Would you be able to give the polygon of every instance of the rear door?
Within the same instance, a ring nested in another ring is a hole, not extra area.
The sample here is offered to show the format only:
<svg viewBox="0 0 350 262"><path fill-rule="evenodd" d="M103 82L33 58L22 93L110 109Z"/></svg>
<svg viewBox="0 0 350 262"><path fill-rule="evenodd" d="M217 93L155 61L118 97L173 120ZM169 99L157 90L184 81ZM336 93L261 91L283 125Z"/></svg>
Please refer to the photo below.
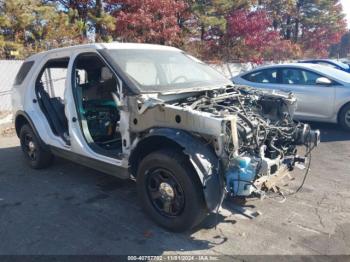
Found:
<svg viewBox="0 0 350 262"><path fill-rule="evenodd" d="M298 100L298 105L295 113L295 117L308 120L320 120L329 118L333 115L333 111L335 99L335 84L327 85L319 85L315 83L318 77L325 77L312 71L299 68L287 67L283 68L280 68L280 72L282 83L280 86L280 90L287 92L293 92Z"/></svg>
<svg viewBox="0 0 350 262"><path fill-rule="evenodd" d="M66 100L64 94L67 88L67 82L66 80L68 72L68 67L70 59L69 54L64 55L64 53L55 55L52 59L49 55L48 58L42 66L35 80L35 91L38 104L48 123L52 132L56 137L60 137L63 141L65 147L69 147L70 142L67 117L66 119L65 108ZM49 144L51 145L58 146L55 143L56 139L51 138Z"/></svg>

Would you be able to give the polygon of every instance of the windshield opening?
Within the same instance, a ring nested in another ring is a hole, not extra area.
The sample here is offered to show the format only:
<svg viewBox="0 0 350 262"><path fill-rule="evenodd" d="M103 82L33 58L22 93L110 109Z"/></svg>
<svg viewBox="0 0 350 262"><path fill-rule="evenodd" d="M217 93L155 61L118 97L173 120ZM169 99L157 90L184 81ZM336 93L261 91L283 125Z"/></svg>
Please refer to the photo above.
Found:
<svg viewBox="0 0 350 262"><path fill-rule="evenodd" d="M229 80L212 68L199 60L182 52L167 50L141 50L113 49L108 51L109 55L114 61L143 93L152 92L164 92L175 91L184 89L199 88L208 88L217 86L220 87L224 85L230 84Z"/></svg>

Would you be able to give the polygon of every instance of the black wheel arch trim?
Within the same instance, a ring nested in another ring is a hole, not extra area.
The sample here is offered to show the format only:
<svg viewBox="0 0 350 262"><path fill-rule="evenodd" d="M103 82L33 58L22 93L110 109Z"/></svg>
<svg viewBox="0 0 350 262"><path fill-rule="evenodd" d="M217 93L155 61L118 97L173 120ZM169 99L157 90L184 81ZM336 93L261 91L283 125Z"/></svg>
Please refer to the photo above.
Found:
<svg viewBox="0 0 350 262"><path fill-rule="evenodd" d="M219 159L211 146L202 141L198 138L185 131L171 128L158 128L156 129L152 129L138 144L131 153L130 157L131 163L136 158L140 148L146 146L148 141L154 141L155 138L165 138L170 140L182 148L183 153L187 155L198 177L202 184L205 199L208 210L211 211L216 210L221 204L224 197L224 181L222 173L222 168Z"/></svg>
<svg viewBox="0 0 350 262"><path fill-rule="evenodd" d="M20 110L16 112L14 120L15 128L18 139L20 136L20 130L17 126L17 119L20 117L24 117L25 119L32 129L37 139L40 144L44 149L49 150L49 148L47 144L42 140L31 118L30 117L25 111Z"/></svg>

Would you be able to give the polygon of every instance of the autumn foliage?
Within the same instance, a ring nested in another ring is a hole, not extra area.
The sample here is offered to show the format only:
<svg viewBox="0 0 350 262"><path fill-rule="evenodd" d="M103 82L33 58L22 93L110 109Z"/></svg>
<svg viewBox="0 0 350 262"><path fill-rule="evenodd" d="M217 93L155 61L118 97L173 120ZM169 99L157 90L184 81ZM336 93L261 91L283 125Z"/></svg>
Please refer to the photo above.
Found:
<svg viewBox="0 0 350 262"><path fill-rule="evenodd" d="M7 0L0 2L0 58L13 58L10 54L14 51L18 54L15 58L22 58L38 51L80 43L110 41L153 43L177 46L205 60L222 62L249 61L260 63L266 60L278 60L295 59L303 57L327 57L330 50L332 55L344 54L345 50L350 50L350 37L345 37L346 25L339 0L324 0L320 1L310 0L192 0Z"/></svg>
<svg viewBox="0 0 350 262"><path fill-rule="evenodd" d="M264 10L253 11L243 10L238 10L230 13L227 18L227 30L226 37L229 42L234 42L237 47L236 48L238 52L235 56L241 60L247 59L259 62L265 49L273 43L280 40L280 35L275 31L271 29L272 22Z"/></svg>
<svg viewBox="0 0 350 262"><path fill-rule="evenodd" d="M132 41L161 44L174 45L181 43L181 30L178 24L178 19L177 15L185 11L186 6L183 1L170 1L148 0L138 1L140 0L131 0L115 1L111 0L108 4L116 4L120 5L120 8L111 14L115 17L117 26L115 30L116 37L122 41Z"/></svg>
<svg viewBox="0 0 350 262"><path fill-rule="evenodd" d="M251 12L247 10L238 10L230 13L227 18L227 36L231 38L238 39L242 39L244 44L245 45L250 48L259 49L263 48L263 46L279 38L279 34L275 31L271 30L271 21L268 17L266 12L262 10L254 11Z"/></svg>

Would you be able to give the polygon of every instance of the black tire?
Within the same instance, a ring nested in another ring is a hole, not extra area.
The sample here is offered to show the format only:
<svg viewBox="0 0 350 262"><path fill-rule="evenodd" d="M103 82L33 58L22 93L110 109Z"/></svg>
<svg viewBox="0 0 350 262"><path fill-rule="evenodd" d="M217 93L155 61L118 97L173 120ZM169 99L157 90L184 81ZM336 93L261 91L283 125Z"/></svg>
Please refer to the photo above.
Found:
<svg viewBox="0 0 350 262"><path fill-rule="evenodd" d="M207 213L206 205L204 200L202 184L190 165L188 159L181 153L176 150L161 150L151 153L144 158L139 165L137 177L137 185L139 197L145 212L159 225L171 231L177 232L181 232L192 228L201 222ZM165 181L171 185L173 190L173 199L168 201L171 206L169 210L165 211L165 205L164 203L163 210L159 207L165 197L160 197L155 200L150 196L155 193L152 187L159 189L159 194L162 195L162 191L155 181L159 181L159 178L154 179L155 176L161 176L160 180L165 177Z"/></svg>
<svg viewBox="0 0 350 262"><path fill-rule="evenodd" d="M47 167L52 164L53 159L53 155L50 151L46 150L40 145L39 140L34 133L32 129L29 125L23 125L20 131L20 141L22 150L27 161L32 168L37 169L41 169Z"/></svg>
<svg viewBox="0 0 350 262"><path fill-rule="evenodd" d="M342 108L339 114L339 123L345 130L350 131L350 104L348 104Z"/></svg>

